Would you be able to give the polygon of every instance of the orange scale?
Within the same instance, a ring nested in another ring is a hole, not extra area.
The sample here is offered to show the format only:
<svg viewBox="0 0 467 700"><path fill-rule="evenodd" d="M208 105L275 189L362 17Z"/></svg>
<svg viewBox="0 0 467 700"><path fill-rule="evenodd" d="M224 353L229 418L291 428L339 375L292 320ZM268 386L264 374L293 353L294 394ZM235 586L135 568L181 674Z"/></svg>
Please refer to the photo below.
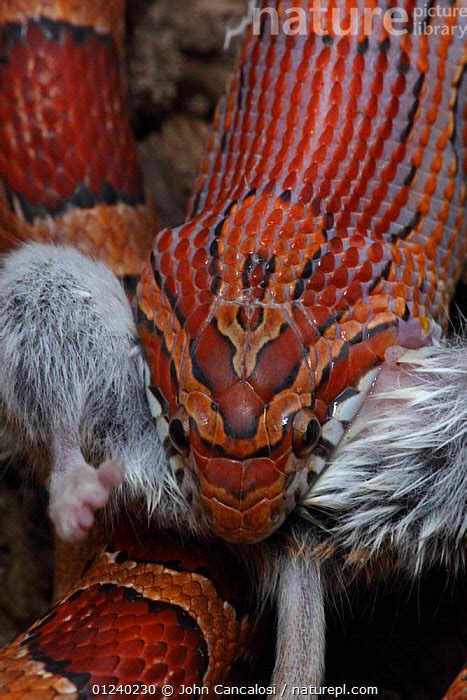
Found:
<svg viewBox="0 0 467 700"><path fill-rule="evenodd" d="M356 247L357 248L361 248L365 247L366 243L366 241L364 237L360 234L354 234L349 240L351 245Z"/></svg>
<svg viewBox="0 0 467 700"><path fill-rule="evenodd" d="M318 166L317 162L312 162L312 163L305 172L303 178L303 180L311 186L311 183L315 181L317 176L318 170Z"/></svg>
<svg viewBox="0 0 467 700"><path fill-rule="evenodd" d="M433 304L435 299L436 293L435 287L433 286L432 288L431 286L427 294L427 305L431 305Z"/></svg>
<svg viewBox="0 0 467 700"><path fill-rule="evenodd" d="M456 188L457 184L455 179L451 179L446 186L443 194L446 200L451 201L453 198ZM445 201L444 206L446 206L446 202Z"/></svg>
<svg viewBox="0 0 467 700"><path fill-rule="evenodd" d="M333 285L338 289L342 289L345 288L348 282L348 273L346 268L340 267L332 276L330 282Z"/></svg>
<svg viewBox="0 0 467 700"><path fill-rule="evenodd" d="M348 150L348 144L344 143L337 145L334 154L335 159L339 161L340 163L346 157Z"/></svg>
<svg viewBox="0 0 467 700"><path fill-rule="evenodd" d="M97 632L97 628L88 628L90 629L80 630L74 635L73 641L78 645L83 645L81 644L89 645L92 639L96 636ZM98 623L104 627L114 622L117 617L116 615L111 615L103 617L104 621L103 625L101 617ZM111 618L109 617L113 618L107 622L107 618Z"/></svg>
<svg viewBox="0 0 467 700"><path fill-rule="evenodd" d="M372 131L372 125L371 121L369 117L365 116L362 121L358 133L361 140L366 144L371 135Z"/></svg>
<svg viewBox="0 0 467 700"><path fill-rule="evenodd" d="M260 218L258 217L253 217L247 224L245 228L246 232L249 237L255 238L260 228L262 223Z"/></svg>
<svg viewBox="0 0 467 700"><path fill-rule="evenodd" d="M211 291L207 290L201 290L198 295L198 300L200 304L206 304L212 302L213 296Z"/></svg>
<svg viewBox="0 0 467 700"><path fill-rule="evenodd" d="M89 650L87 647L86 651L86 655L80 656L77 660L81 668L88 669L92 669L93 675L94 677L94 671L107 670L105 669L100 669L96 662L95 656L88 656ZM71 659L74 663L76 657L73 653ZM96 667L97 664L97 669ZM112 670L114 669L109 669Z"/></svg>
<svg viewBox="0 0 467 700"><path fill-rule="evenodd" d="M397 167L395 162L390 162L384 169L382 173L382 180L386 183L390 183L394 178L396 174Z"/></svg>
<svg viewBox="0 0 467 700"><path fill-rule="evenodd" d="M136 621L136 616L132 614L127 614L118 617L118 626L121 628L132 626ZM103 626L106 626L104 625L106 624L102 625L102 618L99 619L99 624Z"/></svg>
<svg viewBox="0 0 467 700"><path fill-rule="evenodd" d="M384 293L377 294L370 294L370 302L374 311L378 313L386 311L389 303L388 299L388 295Z"/></svg>
<svg viewBox="0 0 467 700"><path fill-rule="evenodd" d="M351 215L350 211L346 207L343 212L341 214L340 219L342 226L344 229L349 227L350 225L351 219ZM338 232L338 235L342 235L345 239L346 238L348 237L346 233L344 234L339 234Z"/></svg>
<svg viewBox="0 0 467 700"><path fill-rule="evenodd" d="M269 225L275 226L279 226L281 224L283 217L283 212L278 208L276 208L269 216L266 223Z"/></svg>
<svg viewBox="0 0 467 700"><path fill-rule="evenodd" d="M366 260L363 264L361 268L357 272L355 278L356 279L363 283L368 282L373 278L373 267L370 261Z"/></svg>
<svg viewBox="0 0 467 700"><path fill-rule="evenodd" d="M145 682L155 682L165 680L168 673L169 669L168 665L163 663L159 663L152 667L153 668L148 669L145 675Z"/></svg>
<svg viewBox="0 0 467 700"><path fill-rule="evenodd" d="M207 228L203 228L194 238L193 244L195 248L205 248L209 240L210 236L210 230Z"/></svg>
<svg viewBox="0 0 467 700"><path fill-rule="evenodd" d="M302 202L298 202L290 209L289 214L290 219L295 222L300 220L304 218L305 212L304 207Z"/></svg>
<svg viewBox="0 0 467 700"><path fill-rule="evenodd" d="M197 249L194 254L191 261L191 265L196 269L205 268L209 262L207 253L205 249Z"/></svg>
<svg viewBox="0 0 467 700"><path fill-rule="evenodd" d="M118 672L119 678L123 683L127 680L138 680L142 675L146 665L146 663L143 659L139 658L133 659L125 659L121 661L118 667Z"/></svg>
<svg viewBox="0 0 467 700"><path fill-rule="evenodd" d="M413 269L412 267L408 268L404 268L402 276L402 281L406 287L412 287Z"/></svg>
<svg viewBox="0 0 467 700"><path fill-rule="evenodd" d="M284 257L287 253L288 252L287 245L286 241L279 238L278 239L274 241L274 246L272 252L272 254L279 258Z"/></svg>
<svg viewBox="0 0 467 700"><path fill-rule="evenodd" d="M441 222L436 225L432 235L435 241L438 245L440 245L443 239L444 232L444 228L442 223Z"/></svg>
<svg viewBox="0 0 467 700"><path fill-rule="evenodd" d="M197 224L196 225L196 220L194 220L187 223L180 227L178 234L180 238L186 238L190 237L194 230Z"/></svg>
<svg viewBox="0 0 467 700"><path fill-rule="evenodd" d="M394 302L392 310L396 315L402 318L404 316L406 309L406 303L405 299L400 298L396 298Z"/></svg>
<svg viewBox="0 0 467 700"><path fill-rule="evenodd" d="M154 643L146 644L142 650L142 654L143 658L151 660L152 662L156 659L160 659L164 657L167 653L167 644L164 642L159 642ZM147 634L147 628L145 631L146 633L145 638L147 639L153 636L157 638L157 635Z"/></svg>
<svg viewBox="0 0 467 700"><path fill-rule="evenodd" d="M329 273L334 271L335 263L335 255L331 252L327 252L319 261L319 271L323 273Z"/></svg>
<svg viewBox="0 0 467 700"><path fill-rule="evenodd" d="M393 297L400 297L405 300L407 300L407 290L405 284L400 282L397 282L393 284L392 293Z"/></svg>
<svg viewBox="0 0 467 700"><path fill-rule="evenodd" d="M363 325L368 320L372 307L368 304L357 304L354 309L353 316L356 322Z"/></svg>
<svg viewBox="0 0 467 700"><path fill-rule="evenodd" d="M196 298L196 288L191 280L186 280L179 285L179 289L178 293L180 297L184 299L184 304L192 303ZM175 292L174 296L177 296L177 292Z"/></svg>
<svg viewBox="0 0 467 700"><path fill-rule="evenodd" d="M359 171L360 166L358 161L354 158L350 163L345 173L347 179L351 181L357 179Z"/></svg>
<svg viewBox="0 0 467 700"><path fill-rule="evenodd" d="M347 122L342 132L342 139L349 143L351 142L354 134L354 127L352 123L351 122Z"/></svg>
<svg viewBox="0 0 467 700"><path fill-rule="evenodd" d="M297 266L300 262L301 257L300 255L300 251L298 250L292 250L288 257L287 258L285 264L288 266Z"/></svg>
<svg viewBox="0 0 467 700"><path fill-rule="evenodd" d="M383 136L379 136L370 150L370 155L372 159L377 160L381 158L384 148L385 141Z"/></svg>
<svg viewBox="0 0 467 700"><path fill-rule="evenodd" d="M330 97L330 102L335 105L339 105L342 101L342 89L340 80L336 80L331 88Z"/></svg>
<svg viewBox="0 0 467 700"><path fill-rule="evenodd" d="M339 237L333 237L329 242L329 246L331 253L335 255L341 253L343 250L343 243L341 238Z"/></svg>
<svg viewBox="0 0 467 700"><path fill-rule="evenodd" d="M336 189L336 193L328 205L328 209L335 212L335 206L334 202L339 202L338 196L340 198L349 194L351 187L352 182L347 170L339 183ZM358 203L358 198L353 205L348 208L355 209Z"/></svg>
<svg viewBox="0 0 467 700"><path fill-rule="evenodd" d="M365 158L367 150L367 146L365 141L361 138L359 138L355 147L354 146L353 156L356 160L361 161Z"/></svg>
<svg viewBox="0 0 467 700"><path fill-rule="evenodd" d="M170 246L172 242L172 233L170 229L167 229L159 235L157 239L157 248L160 253L167 250Z"/></svg>
<svg viewBox="0 0 467 700"><path fill-rule="evenodd" d="M324 288L326 281L325 276L323 272L319 270L314 274L312 276L308 282L306 286L306 290L310 290L314 292L321 292Z"/></svg>
<svg viewBox="0 0 467 700"><path fill-rule="evenodd" d="M408 200L409 193L409 189L404 186L399 191L396 195L394 201L394 205L389 210L392 220L396 219L402 206L405 206Z"/></svg>
<svg viewBox="0 0 467 700"><path fill-rule="evenodd" d="M324 174L327 179L332 181L333 180L334 180L338 172L339 166L339 161L334 154L331 162L327 167Z"/></svg>
<svg viewBox="0 0 467 700"><path fill-rule="evenodd" d="M307 308L312 306L316 304L317 302L317 295L314 291L310 290L307 290L302 297L302 301L304 306Z"/></svg>
<svg viewBox="0 0 467 700"><path fill-rule="evenodd" d="M276 229L272 226L268 226L261 234L260 239L260 243L263 245L267 246L271 244L274 240L276 235Z"/></svg>
<svg viewBox="0 0 467 700"><path fill-rule="evenodd" d="M289 270L287 269L280 271L277 275L277 279L280 285L281 284L288 284L294 281L294 277L295 277L293 270Z"/></svg>
<svg viewBox="0 0 467 700"><path fill-rule="evenodd" d="M97 655L101 656L105 656L113 652L121 656L121 650L118 641L112 641L105 644L100 644L100 633L95 641L98 643L91 645L86 645L86 650Z"/></svg>
<svg viewBox="0 0 467 700"><path fill-rule="evenodd" d="M360 281L354 279L346 290L343 295L343 300L351 306L355 304L362 296L362 287Z"/></svg>
<svg viewBox="0 0 467 700"><path fill-rule="evenodd" d="M194 282L196 287L201 290L209 289L211 279L209 273L204 269L196 271Z"/></svg>
<svg viewBox="0 0 467 700"><path fill-rule="evenodd" d="M167 634L169 627L176 623L176 612L171 609L164 609L157 612L157 620L162 626L163 631L161 637L165 642L167 639ZM167 576L167 584L172 580L172 576ZM180 593L180 587L176 586L177 593ZM171 588L171 597L173 597L173 592Z"/></svg>
<svg viewBox="0 0 467 700"><path fill-rule="evenodd" d="M308 310L309 315L314 325L318 329L326 325L328 321L330 313L328 307L317 304L310 307Z"/></svg>
<svg viewBox="0 0 467 700"><path fill-rule="evenodd" d="M90 667L93 671L93 673L100 672L112 672L116 669L119 664L120 660L118 656L111 656L106 658L98 659L90 659Z"/></svg>
<svg viewBox="0 0 467 700"><path fill-rule="evenodd" d="M233 227L226 237L226 245L237 246L242 238L242 234L243 232L241 228L237 227Z"/></svg>
<svg viewBox="0 0 467 700"><path fill-rule="evenodd" d="M189 252L190 246L190 241L184 238L185 239L180 240L178 244L176 245L174 253L174 257L179 260L181 260L187 257Z"/></svg>
<svg viewBox="0 0 467 700"><path fill-rule="evenodd" d="M265 213L268 205L268 203L267 199L263 197L258 201L256 203L253 209L253 214L260 217L264 216Z"/></svg>
<svg viewBox="0 0 467 700"><path fill-rule="evenodd" d="M238 268L234 267L227 267L224 273L224 278L226 285L233 285L237 286L240 280L241 272Z"/></svg>
<svg viewBox="0 0 467 700"><path fill-rule="evenodd" d="M285 292L284 286L280 286L268 291L268 297L271 303L283 304L289 301L289 296Z"/></svg>
<svg viewBox="0 0 467 700"><path fill-rule="evenodd" d="M425 194L420 201L417 208L420 213L422 216L426 216L429 212L431 207L431 199L429 195Z"/></svg>
<svg viewBox="0 0 467 700"><path fill-rule="evenodd" d="M141 639L130 639L132 640L127 640L121 643L117 642L118 646L118 652L120 656L137 655L141 653L144 647L144 641ZM147 603L142 603L146 609L147 611ZM101 638L98 640L101 641Z"/></svg>
<svg viewBox="0 0 467 700"><path fill-rule="evenodd" d="M303 163L303 153L300 153L291 161L290 166L290 170L294 172L295 173L301 170Z"/></svg>
<svg viewBox="0 0 467 700"><path fill-rule="evenodd" d="M280 229L279 234L282 239L287 240L294 238L295 232L295 226L293 222L289 221L287 221L285 225Z"/></svg>
<svg viewBox="0 0 467 700"><path fill-rule="evenodd" d="M102 644L106 644L107 642L114 641L116 637L117 637L119 633L118 629L110 628L112 629L109 629L103 630L99 632L99 643Z"/></svg>
<svg viewBox="0 0 467 700"><path fill-rule="evenodd" d="M442 222L442 223L446 223L447 220L449 215L450 202L449 201L445 201L441 206L440 210L438 214L438 220Z"/></svg>
<svg viewBox="0 0 467 700"><path fill-rule="evenodd" d="M391 251L392 255L393 261L396 265L401 265L402 261L402 256L401 249L398 247L393 246Z"/></svg>
<svg viewBox="0 0 467 700"><path fill-rule="evenodd" d="M92 654L93 650L95 647L94 645L82 647L83 648L76 648L76 645L72 642L66 644L62 644L63 640L60 640L59 651L60 655L65 658L73 657L74 660L80 654L86 658L88 654Z"/></svg>
<svg viewBox="0 0 467 700"><path fill-rule="evenodd" d="M177 267L176 274L176 279L179 281L187 280L191 280L192 276L192 267L189 261L185 260L181 260Z"/></svg>
<svg viewBox="0 0 467 700"><path fill-rule="evenodd" d="M133 639L141 634L141 627L138 625L133 625L124 629L121 628L120 624L115 628L118 629L118 638L119 642L123 642L127 639ZM106 625L110 626L115 627L114 623L117 618L114 614L112 621L102 623L102 618L99 618L99 625L101 628L106 626Z"/></svg>
<svg viewBox="0 0 467 700"><path fill-rule="evenodd" d="M283 189L286 190L292 190L295 188L297 180L297 176L296 172L290 172L288 176L286 178L283 183Z"/></svg>
<svg viewBox="0 0 467 700"><path fill-rule="evenodd" d="M331 308L335 305L336 301L336 289L333 285L329 285L321 294L318 299L319 303L320 303L329 308Z"/></svg>
<svg viewBox="0 0 467 700"><path fill-rule="evenodd" d="M171 625L167 630L166 638L169 645L182 643L185 633L183 629L177 625Z"/></svg>
<svg viewBox="0 0 467 700"><path fill-rule="evenodd" d="M160 271L166 276L168 277L172 275L173 269L172 259L172 255L167 251L161 256L159 264Z"/></svg>
<svg viewBox="0 0 467 700"><path fill-rule="evenodd" d="M327 150L325 145L322 141L321 136L320 139L320 144L313 154L313 161L318 165L323 161L326 155Z"/></svg>
<svg viewBox="0 0 467 700"><path fill-rule="evenodd" d="M169 679L171 684L174 686L178 686L183 684L188 685L185 680L186 676L186 671L184 667L175 672L171 672ZM198 674L198 684L201 679ZM189 697L188 694L185 694L185 697Z"/></svg>
<svg viewBox="0 0 467 700"><path fill-rule="evenodd" d="M291 244L291 249L294 251L300 252L306 249L307 249L307 238L305 235L299 234L294 237L294 238Z"/></svg>
<svg viewBox="0 0 467 700"><path fill-rule="evenodd" d="M237 226L240 227L244 224L247 217L249 213L247 208L243 207L239 209L239 211L234 215L233 219L233 223Z"/></svg>

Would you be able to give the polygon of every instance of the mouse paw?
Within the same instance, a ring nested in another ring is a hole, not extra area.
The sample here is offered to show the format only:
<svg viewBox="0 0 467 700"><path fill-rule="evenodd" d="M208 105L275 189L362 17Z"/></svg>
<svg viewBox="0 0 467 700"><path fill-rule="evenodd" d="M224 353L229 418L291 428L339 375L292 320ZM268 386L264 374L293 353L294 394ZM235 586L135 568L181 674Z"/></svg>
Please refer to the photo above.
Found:
<svg viewBox="0 0 467 700"><path fill-rule="evenodd" d="M123 479L123 469L117 462L110 460L103 463L96 469L85 463L75 467L71 470L53 474L50 483L49 515L54 524L56 532L59 538L67 542L76 542L85 539L93 525L95 520L94 512L107 505L113 487L121 483Z"/></svg>

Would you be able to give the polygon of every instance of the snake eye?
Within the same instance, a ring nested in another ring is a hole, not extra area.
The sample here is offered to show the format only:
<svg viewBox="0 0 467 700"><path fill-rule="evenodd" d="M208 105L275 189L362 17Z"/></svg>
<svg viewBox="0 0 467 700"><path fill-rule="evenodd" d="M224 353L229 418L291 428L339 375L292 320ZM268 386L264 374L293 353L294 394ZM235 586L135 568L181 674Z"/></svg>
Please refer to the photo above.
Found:
<svg viewBox="0 0 467 700"><path fill-rule="evenodd" d="M184 455L188 455L190 447L189 438L189 421L188 416L184 409L180 408L177 411L171 419L169 426L169 437L175 449Z"/></svg>
<svg viewBox="0 0 467 700"><path fill-rule="evenodd" d="M304 457L310 454L317 443L321 434L321 427L319 422L312 410L308 408L304 408L297 413L293 422L293 450L296 456L300 457Z"/></svg>

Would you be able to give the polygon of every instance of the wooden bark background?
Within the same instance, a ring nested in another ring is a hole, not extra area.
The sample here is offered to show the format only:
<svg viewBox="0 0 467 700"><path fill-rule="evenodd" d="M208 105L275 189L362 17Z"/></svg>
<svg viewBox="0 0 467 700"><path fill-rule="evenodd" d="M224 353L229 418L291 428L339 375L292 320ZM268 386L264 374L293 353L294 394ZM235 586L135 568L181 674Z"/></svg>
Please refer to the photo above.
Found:
<svg viewBox="0 0 467 700"><path fill-rule="evenodd" d="M127 54L131 107L147 184L153 195L162 226L181 223L194 177L196 162L207 134L214 107L228 77L238 42L225 51L223 47L226 27L236 25L245 13L248 0L131 0L129 4ZM464 653L465 611L463 603L463 582L447 579L441 572L433 572L411 588L401 583L386 590L348 590L342 603L329 607L328 663L327 684L379 685L379 696L388 700L438 700L461 665ZM52 591L52 549L44 493L23 470L5 466L0 477L0 645L6 643L47 609ZM457 303L465 303L466 287L460 284Z"/></svg>

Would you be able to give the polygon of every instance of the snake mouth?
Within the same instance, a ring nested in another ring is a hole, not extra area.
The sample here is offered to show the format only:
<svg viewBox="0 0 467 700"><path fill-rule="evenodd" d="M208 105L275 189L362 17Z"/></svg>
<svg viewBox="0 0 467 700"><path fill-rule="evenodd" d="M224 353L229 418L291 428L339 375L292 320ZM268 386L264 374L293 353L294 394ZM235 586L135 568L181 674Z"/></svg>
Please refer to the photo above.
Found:
<svg viewBox="0 0 467 700"><path fill-rule="evenodd" d="M267 537L282 524L287 514L285 488L286 476L277 467L273 460L266 458L256 458L245 460L238 460L223 458L212 458L198 469L200 493L200 501L211 530L224 540L236 543L255 543Z"/></svg>
<svg viewBox="0 0 467 700"><path fill-rule="evenodd" d="M267 538L283 524L287 514L281 507L283 500L280 496L277 503L264 500L248 511L242 513L214 499L210 499L207 505L202 498L203 506L213 533L225 541L235 544L255 544Z"/></svg>

